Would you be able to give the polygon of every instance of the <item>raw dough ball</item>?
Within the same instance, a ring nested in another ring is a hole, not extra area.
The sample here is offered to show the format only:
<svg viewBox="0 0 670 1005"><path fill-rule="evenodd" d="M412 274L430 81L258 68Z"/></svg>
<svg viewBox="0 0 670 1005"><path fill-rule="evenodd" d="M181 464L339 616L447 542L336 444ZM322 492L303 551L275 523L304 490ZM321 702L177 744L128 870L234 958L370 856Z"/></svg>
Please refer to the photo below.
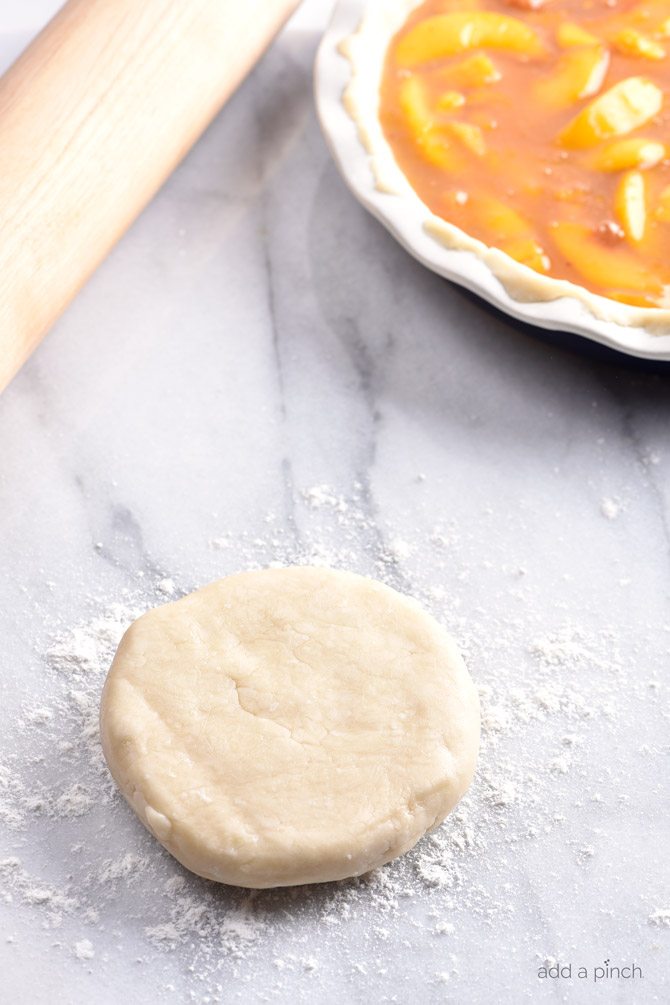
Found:
<svg viewBox="0 0 670 1005"><path fill-rule="evenodd" d="M456 647L445 631L414 601L373 580L341 571L295 567L232 575L142 616L125 632L104 687L101 712L102 746L112 775L145 825L184 866L207 878L239 886L259 888L335 880L362 874L402 854L446 816L470 784L478 748L479 718L477 693Z"/></svg>

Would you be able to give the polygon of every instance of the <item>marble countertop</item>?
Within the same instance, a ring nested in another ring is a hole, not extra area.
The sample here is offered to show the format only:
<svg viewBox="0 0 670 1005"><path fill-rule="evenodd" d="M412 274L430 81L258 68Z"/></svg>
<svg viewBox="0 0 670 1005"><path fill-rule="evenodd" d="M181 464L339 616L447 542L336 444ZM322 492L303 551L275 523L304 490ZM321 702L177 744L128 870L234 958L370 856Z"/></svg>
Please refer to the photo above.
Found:
<svg viewBox="0 0 670 1005"><path fill-rule="evenodd" d="M0 690L0 999L17 1003L294 1002L662 1002L670 999L668 844L668 658L670 650L670 399L667 376L623 359L595 357L521 328L418 265L353 201L332 165L315 120L310 68L328 4L313 2L285 33L0 399L0 629L4 645ZM237 569L274 561L331 562L378 576L423 600L458 637L482 694L485 728L480 770L462 807L432 839L365 882L249 896L191 878L161 851L112 791L100 766L94 710L116 630L129 614ZM639 966L643 977L595 976L608 966ZM5 64L27 39L16 32L2 37ZM537 975L556 962L573 970L557 978ZM49 4L34 2L34 19L47 15Z"/></svg>

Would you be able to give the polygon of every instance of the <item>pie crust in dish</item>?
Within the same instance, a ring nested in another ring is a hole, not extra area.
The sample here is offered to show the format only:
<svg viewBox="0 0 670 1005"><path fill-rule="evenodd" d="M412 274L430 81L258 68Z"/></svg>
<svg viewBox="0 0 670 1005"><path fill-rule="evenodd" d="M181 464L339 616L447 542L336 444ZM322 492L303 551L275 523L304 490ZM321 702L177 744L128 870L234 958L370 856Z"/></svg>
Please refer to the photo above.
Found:
<svg viewBox="0 0 670 1005"><path fill-rule="evenodd" d="M378 217L411 253L430 268L481 295L508 314L545 328L576 332L615 349L642 357L670 360L670 306L655 308L638 307L601 296L569 281L542 274L518 262L503 251L490 247L432 212L420 198L398 164L380 122L380 86L389 43L422 0L387 0L365 3L360 0L341 0L319 50L316 78L317 105L324 132L345 179L365 206Z"/></svg>

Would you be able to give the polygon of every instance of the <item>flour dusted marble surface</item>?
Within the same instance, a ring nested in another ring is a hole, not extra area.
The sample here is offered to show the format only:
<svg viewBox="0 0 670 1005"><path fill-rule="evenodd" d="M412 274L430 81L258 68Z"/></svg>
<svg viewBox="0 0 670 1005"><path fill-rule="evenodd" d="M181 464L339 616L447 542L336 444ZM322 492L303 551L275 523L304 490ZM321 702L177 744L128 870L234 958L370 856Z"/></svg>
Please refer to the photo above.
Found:
<svg viewBox="0 0 670 1005"><path fill-rule="evenodd" d="M232 1001L378 1002L667 1001L670 898L667 869L669 593L670 395L666 376L556 348L496 316L456 288L421 269L349 196L330 162L313 116L310 70L325 4L312 3L239 93L0 400L0 625L3 642L0 715L0 999L28 1003ZM115 795L101 764L96 734L97 697L118 634L132 614L240 567L295 560L334 563L374 574L422 599L458 636L482 694L485 734L479 775L457 815L405 859L364 882L251 897L192 878L167 857ZM643 980L538 980L544 962L593 966L639 964ZM7 61L26 38L6 35L1 52Z"/></svg>

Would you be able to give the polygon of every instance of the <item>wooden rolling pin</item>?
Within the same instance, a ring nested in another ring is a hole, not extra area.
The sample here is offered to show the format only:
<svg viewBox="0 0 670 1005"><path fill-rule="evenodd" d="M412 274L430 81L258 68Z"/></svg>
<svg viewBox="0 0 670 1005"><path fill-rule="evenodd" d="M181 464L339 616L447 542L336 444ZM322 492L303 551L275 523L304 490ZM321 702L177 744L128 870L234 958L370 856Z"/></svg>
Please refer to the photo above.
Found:
<svg viewBox="0 0 670 1005"><path fill-rule="evenodd" d="M9 381L58 316L191 147L297 5L297 0L70 0L0 80L0 391Z"/></svg>

